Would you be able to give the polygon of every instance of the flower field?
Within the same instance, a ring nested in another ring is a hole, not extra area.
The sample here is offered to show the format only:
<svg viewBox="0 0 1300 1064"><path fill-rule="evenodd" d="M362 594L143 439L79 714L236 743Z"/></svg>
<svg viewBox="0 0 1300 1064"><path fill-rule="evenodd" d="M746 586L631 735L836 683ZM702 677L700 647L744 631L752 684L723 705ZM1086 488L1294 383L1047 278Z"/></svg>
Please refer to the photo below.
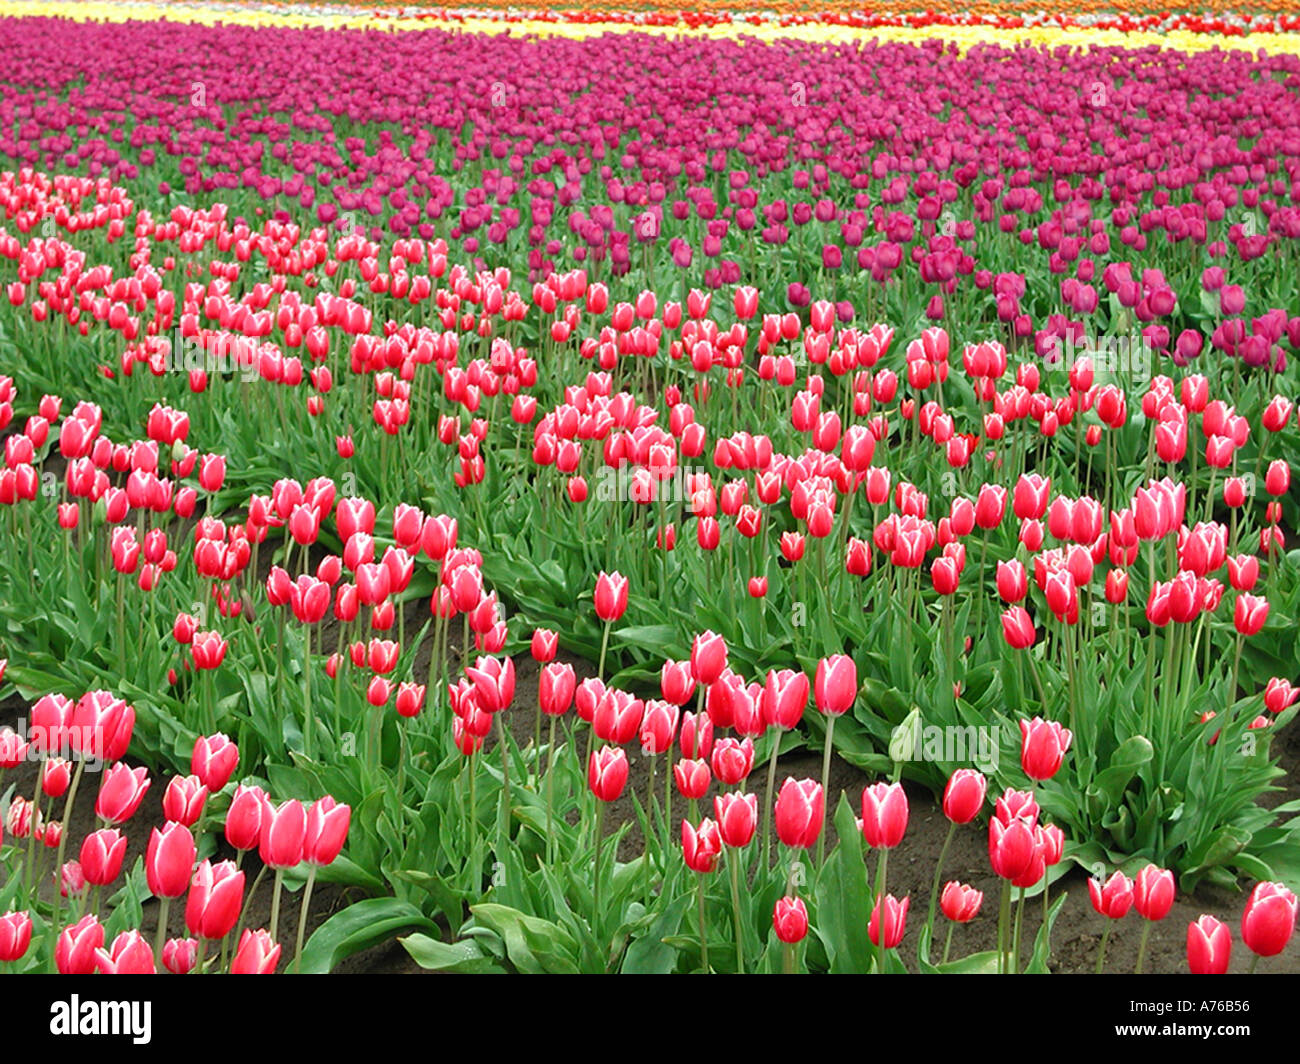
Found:
<svg viewBox="0 0 1300 1064"><path fill-rule="evenodd" d="M1297 356L1300 351L1300 17L1281 3L1206 11L1176 4L781 6L614 4L565 9L364 4L2 3L0 16L0 963L8 972L330 973L372 962L444 973L991 973L1295 971L1300 794L1293 722L1300 701Z"/></svg>

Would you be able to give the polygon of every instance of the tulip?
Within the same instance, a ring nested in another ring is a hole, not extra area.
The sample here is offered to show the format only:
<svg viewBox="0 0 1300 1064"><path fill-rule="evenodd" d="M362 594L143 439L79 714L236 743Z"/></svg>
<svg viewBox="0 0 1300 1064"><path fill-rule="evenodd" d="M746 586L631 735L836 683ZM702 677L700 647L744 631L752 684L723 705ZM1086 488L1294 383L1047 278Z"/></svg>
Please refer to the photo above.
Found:
<svg viewBox="0 0 1300 1064"><path fill-rule="evenodd" d="M726 644L722 637L709 630L696 636L693 641L690 659L691 671L696 683L708 687L717 681L726 667L728 655Z"/></svg>
<svg viewBox="0 0 1300 1064"><path fill-rule="evenodd" d="M628 775L628 764L626 754L622 749L603 745L599 750L593 750L589 758L588 769L588 782L591 790L598 800L606 803L616 801L622 794L626 784Z"/></svg>
<svg viewBox="0 0 1300 1064"><path fill-rule="evenodd" d="M349 805L337 803L331 796L326 795L312 804L306 815L302 859L315 868L329 865L336 859L344 844L350 825L351 809Z"/></svg>
<svg viewBox="0 0 1300 1064"><path fill-rule="evenodd" d="M1015 606L1008 609L1001 614L1004 638L1007 644L1014 649L1022 650L1031 647L1034 643L1036 634L1034 625L1028 613L1023 607Z"/></svg>
<svg viewBox="0 0 1300 1064"><path fill-rule="evenodd" d="M64 928L58 937L55 947L55 957L57 969L61 974L88 975L96 971L96 951L102 949L106 932L94 914L86 914L75 924Z"/></svg>
<svg viewBox="0 0 1300 1064"><path fill-rule="evenodd" d="M1295 926L1297 911L1297 898L1286 886L1275 882L1260 882L1252 890L1243 913L1241 927L1243 941L1256 957L1270 957L1281 953L1291 939Z"/></svg>
<svg viewBox="0 0 1300 1064"><path fill-rule="evenodd" d="M968 824L976 817L983 806L987 788L987 779L975 769L957 769L951 776L945 788L942 805L945 816L954 824Z"/></svg>
<svg viewBox="0 0 1300 1064"><path fill-rule="evenodd" d="M617 572L607 573L602 571L598 576L595 589L595 608L598 617L608 624L618 620L627 609L629 584L628 578Z"/></svg>
<svg viewBox="0 0 1300 1064"><path fill-rule="evenodd" d="M796 780L787 776L775 801L775 827L778 838L788 847L807 849L813 847L821 833L824 819L824 790L814 779Z"/></svg>
<svg viewBox="0 0 1300 1064"><path fill-rule="evenodd" d="M748 845L757 829L758 803L756 795L733 792L714 797L714 806L716 821L722 842L727 846L738 849Z"/></svg>
<svg viewBox="0 0 1300 1064"><path fill-rule="evenodd" d="M1203 914L1194 921L1189 923L1187 935L1187 958L1191 974L1226 974L1230 959L1232 940L1229 928L1212 916Z"/></svg>
<svg viewBox="0 0 1300 1064"><path fill-rule="evenodd" d="M692 800L702 798L707 791L711 781L711 775L708 760L684 758L673 765L674 776L678 789L685 798Z"/></svg>
<svg viewBox="0 0 1300 1064"><path fill-rule="evenodd" d="M152 830L145 857L146 880L151 893L160 898L171 899L179 897L184 894L189 884L196 852L195 839L188 826L177 822L168 822L160 829L156 828Z"/></svg>
<svg viewBox="0 0 1300 1064"><path fill-rule="evenodd" d="M1022 734L1021 766L1024 771L1031 779L1042 781L1053 777L1060 768L1065 754L1069 748L1073 737L1071 732L1056 722L1050 722L1040 718L1029 720L1021 719L1019 723Z"/></svg>
<svg viewBox="0 0 1300 1064"><path fill-rule="evenodd" d="M103 886L112 883L120 872L128 841L117 829L103 829L86 835L80 848L79 861L87 882L96 886Z"/></svg>
<svg viewBox="0 0 1300 1064"><path fill-rule="evenodd" d="M180 823L190 828L200 819L208 794L208 788L201 784L196 775L185 777L177 776L172 778L164 795L162 804L165 820Z"/></svg>
<svg viewBox="0 0 1300 1064"><path fill-rule="evenodd" d="M543 667L539 676L539 704L543 713L553 717L565 714L573 702L576 685L576 674L571 664L556 662L551 662Z"/></svg>
<svg viewBox="0 0 1300 1064"><path fill-rule="evenodd" d="M268 801L263 810L259 839L259 854L263 863L279 872L296 866L303 861L307 822L306 808L298 800L288 800L277 809Z"/></svg>
<svg viewBox="0 0 1300 1064"><path fill-rule="evenodd" d="M226 735L219 733L209 736L199 736L196 740L191 760L191 772L206 788L209 794L221 791L232 776L238 764L238 748Z"/></svg>
<svg viewBox="0 0 1300 1064"><path fill-rule="evenodd" d="M162 964L171 974L183 975L192 971L197 960L197 940L193 938L175 939L168 939L164 945L162 953Z"/></svg>
<svg viewBox="0 0 1300 1064"><path fill-rule="evenodd" d="M734 786L746 779L752 770L754 758L754 748L752 739L746 737L742 742L728 737L718 741L713 748L711 762L713 772L723 785Z"/></svg>
<svg viewBox="0 0 1300 1064"><path fill-rule="evenodd" d="M958 923L969 922L977 915L983 900L983 893L973 888L955 881L950 881L944 885L940 900L940 906L945 916L951 921Z"/></svg>
<svg viewBox="0 0 1300 1064"><path fill-rule="evenodd" d="M886 849L896 847L901 841L906 830L909 810L906 795L900 783L889 784L881 782L865 788L862 795L862 810L861 829L868 846L874 849Z"/></svg>
<svg viewBox="0 0 1300 1064"><path fill-rule="evenodd" d="M30 915L26 912L18 912L10 910L0 917L0 961L9 962L18 960L24 956L30 944L33 929Z"/></svg>
<svg viewBox="0 0 1300 1064"><path fill-rule="evenodd" d="M247 787L241 784L237 787L226 815L225 836L228 843L237 850L246 851L257 847L260 840L263 821L268 804L267 795L258 787Z"/></svg>
<svg viewBox="0 0 1300 1064"><path fill-rule="evenodd" d="M868 935L872 944L883 950L896 948L901 942L905 931L907 912L911 898L905 897L901 903L892 895L883 895L876 903L872 910L868 926Z"/></svg>
<svg viewBox="0 0 1300 1064"><path fill-rule="evenodd" d="M103 974L126 974L130 975L155 974L156 970L153 951L138 930L129 930L120 933L114 941L110 950L96 949L94 955L98 971Z"/></svg>
<svg viewBox="0 0 1300 1064"><path fill-rule="evenodd" d="M231 974L270 974L274 972L280 958L281 948L266 930L262 929L255 930L245 929L241 937L230 968Z"/></svg>
<svg viewBox="0 0 1300 1064"><path fill-rule="evenodd" d="M1100 944L1096 970L1099 975L1103 968L1106 947L1113 921L1121 919L1132 907L1134 898L1132 881L1121 872L1117 871L1102 885L1097 878L1089 879L1089 894L1092 905L1097 912L1109 919Z"/></svg>
<svg viewBox="0 0 1300 1064"><path fill-rule="evenodd" d="M96 816L111 824L121 824L134 815L150 785L147 770L142 766L132 770L120 762L107 770L102 781L95 808Z"/></svg>
<svg viewBox="0 0 1300 1064"><path fill-rule="evenodd" d="M245 876L232 861L222 861L214 866L210 860L204 860L194 872L186 907L185 918L188 929L196 936L210 940L220 940L233 929L242 907Z"/></svg>
<svg viewBox="0 0 1300 1064"><path fill-rule="evenodd" d="M852 707L856 699L858 685L856 663L846 655L834 655L820 660L817 667L814 684L814 700L818 710L829 717L844 715Z"/></svg>
<svg viewBox="0 0 1300 1064"><path fill-rule="evenodd" d="M778 899L774 907L773 927L778 939L784 943L792 945L802 941L807 935L809 923L807 909L801 898L785 896Z"/></svg>
<svg viewBox="0 0 1300 1064"><path fill-rule="evenodd" d="M683 854L686 865L693 871L703 874L711 873L716 867L717 859L721 852L722 842L718 827L712 820L705 818L696 829L689 821L683 819L681 831Z"/></svg>

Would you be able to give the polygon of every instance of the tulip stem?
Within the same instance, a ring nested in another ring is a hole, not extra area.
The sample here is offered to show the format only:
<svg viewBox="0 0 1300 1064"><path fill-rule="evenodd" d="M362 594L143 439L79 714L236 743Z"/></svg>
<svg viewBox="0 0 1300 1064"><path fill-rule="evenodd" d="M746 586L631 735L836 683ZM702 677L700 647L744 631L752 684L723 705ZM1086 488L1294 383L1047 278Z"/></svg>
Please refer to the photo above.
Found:
<svg viewBox="0 0 1300 1064"><path fill-rule="evenodd" d="M742 851L738 849L731 849L728 854L728 863L730 867L731 890L736 940L737 974L745 974L743 923L740 901L739 875Z"/></svg>
<svg viewBox="0 0 1300 1064"><path fill-rule="evenodd" d="M650 774L647 786L646 811L646 828L644 842L644 903L648 911L651 888L652 861L651 856L653 837L658 834L655 812L657 805L657 758L651 754L650 759Z"/></svg>
<svg viewBox="0 0 1300 1064"><path fill-rule="evenodd" d="M1146 948L1152 924L1151 920L1144 920L1142 933L1140 938L1137 959L1135 969L1135 974L1141 974L1142 972Z"/></svg>
<svg viewBox="0 0 1300 1064"><path fill-rule="evenodd" d="M941 964L945 964L948 962L950 950L952 942L953 934L956 923L949 920L946 936L944 950L942 956Z"/></svg>
<svg viewBox="0 0 1300 1064"><path fill-rule="evenodd" d="M309 761L312 757L312 743L314 727L311 682L311 625L304 625L304 651L303 674L305 716L304 721L304 754Z"/></svg>
<svg viewBox="0 0 1300 1064"><path fill-rule="evenodd" d="M1260 954L1252 954L1252 958L1247 974L1255 974L1260 958Z"/></svg>
<svg viewBox="0 0 1300 1064"><path fill-rule="evenodd" d="M62 872L67 839L70 832L71 817L77 793L86 763L84 759L79 759L71 781L64 807L62 824L55 867L55 885L53 915L51 921L51 930L57 935L62 893ZM51 965L55 964L53 951L51 957Z"/></svg>
<svg viewBox="0 0 1300 1064"><path fill-rule="evenodd" d="M276 868L275 874L272 905L270 919L270 935L273 942L278 944L278 929L281 895L283 883L283 869Z"/></svg>
<svg viewBox="0 0 1300 1064"><path fill-rule="evenodd" d="M608 643L612 622L607 621L604 626L601 645L598 668L598 680L603 682L605 662L606 662Z"/></svg>
<svg viewBox="0 0 1300 1064"><path fill-rule="evenodd" d="M698 922L701 950L701 959L703 974L710 974L710 969L708 958L708 949L705 919L705 877L700 872L697 876L697 900Z"/></svg>
<svg viewBox="0 0 1300 1064"><path fill-rule="evenodd" d="M1108 919L1100 942L1097 964L1096 965L1096 974L1101 974L1103 969L1105 954L1108 941L1112 928L1113 922Z"/></svg>
<svg viewBox="0 0 1300 1064"><path fill-rule="evenodd" d="M884 965L887 938L885 902L887 879L887 860L889 851L889 847L882 847L879 854L877 874L876 895L877 934L878 938L877 951L877 974L883 974L885 970Z"/></svg>
<svg viewBox="0 0 1300 1064"><path fill-rule="evenodd" d="M503 793L502 797L505 815L500 825L503 837L498 840L502 848L510 836L511 802L511 790L509 760L509 743L501 712L495 713L499 741L502 753Z"/></svg>
<svg viewBox="0 0 1300 1064"><path fill-rule="evenodd" d="M774 729L775 737L773 752L769 764L761 845L762 871L766 874L771 868L771 852L770 848L772 815L780 745L783 732L779 727Z"/></svg>
<svg viewBox="0 0 1300 1064"><path fill-rule="evenodd" d="M301 973L301 958L308 913L317 870L316 865L310 865L302 899L297 929L294 964L294 973Z"/></svg>
<svg viewBox="0 0 1300 1064"><path fill-rule="evenodd" d="M955 833L956 823L951 821L938 859L931 889L926 927L927 931L926 939L928 944L929 934L932 933L939 895L939 890L946 856ZM926 960L928 961L928 945Z"/></svg>
<svg viewBox="0 0 1300 1064"><path fill-rule="evenodd" d="M593 902L592 931L596 931L600 916L602 857L606 803L598 800L596 815L595 836L595 872L593 892Z"/></svg>
<svg viewBox="0 0 1300 1064"><path fill-rule="evenodd" d="M998 930L999 974L1007 974L1007 925L1010 907L1010 881L1003 878L999 907Z"/></svg>
<svg viewBox="0 0 1300 1064"><path fill-rule="evenodd" d="M546 783L547 835L547 861L550 865L554 860L553 852L554 844L553 786L556 754L555 735L556 717L551 714L548 731L548 759Z"/></svg>
<svg viewBox="0 0 1300 1064"><path fill-rule="evenodd" d="M1025 887L1020 887L1018 891L1017 907L1014 925L1012 974L1019 974L1021 953L1020 949L1025 893Z"/></svg>
<svg viewBox="0 0 1300 1064"><path fill-rule="evenodd" d="M818 865L824 864L825 843L827 814L831 806L828 788L830 765L833 743L833 733L836 716L828 715L823 757L822 774L822 792L824 799L822 822L820 826L818 841Z"/></svg>
<svg viewBox="0 0 1300 1064"><path fill-rule="evenodd" d="M162 966L163 951L166 935L171 898L164 896L159 899L160 903L157 928L155 933L154 954L158 965Z"/></svg>

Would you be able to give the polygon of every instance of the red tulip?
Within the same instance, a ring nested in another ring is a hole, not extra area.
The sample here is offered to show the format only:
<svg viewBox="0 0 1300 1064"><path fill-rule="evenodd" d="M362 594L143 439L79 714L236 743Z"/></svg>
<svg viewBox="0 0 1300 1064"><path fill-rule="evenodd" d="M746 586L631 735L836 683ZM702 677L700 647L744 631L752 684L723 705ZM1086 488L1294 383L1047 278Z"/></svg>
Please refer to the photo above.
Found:
<svg viewBox="0 0 1300 1064"><path fill-rule="evenodd" d="M1117 871L1102 885L1097 878L1089 878L1089 894L1093 907L1098 913L1111 919L1121 919L1133 905L1134 898L1132 881L1121 872Z"/></svg>
<svg viewBox="0 0 1300 1064"><path fill-rule="evenodd" d="M728 737L718 741L713 748L711 762L713 772L724 785L732 786L741 783L752 771L754 759L754 749L752 739L746 737L742 742Z"/></svg>
<svg viewBox="0 0 1300 1064"><path fill-rule="evenodd" d="M119 762L105 773L97 799L95 809L97 817L112 824L121 824L134 815L150 785L147 771L143 766L132 769Z"/></svg>
<svg viewBox="0 0 1300 1064"><path fill-rule="evenodd" d="M1034 644L1036 634L1034 625L1028 613L1023 607L1015 606L1008 609L1001 614L1004 638L1008 645L1014 649L1027 649Z"/></svg>
<svg viewBox="0 0 1300 1064"><path fill-rule="evenodd" d="M1188 925L1187 940L1187 959L1191 974L1226 974L1230 959L1232 940L1229 928L1212 916L1203 914Z"/></svg>
<svg viewBox="0 0 1300 1064"><path fill-rule="evenodd" d="M15 961L24 956L30 944L33 929L31 918L27 912L17 912L10 910L0 917L0 961L7 962Z"/></svg>
<svg viewBox="0 0 1300 1064"><path fill-rule="evenodd" d="M231 974L270 974L274 972L280 958L281 946L274 942L267 931L263 929L253 930L245 928L230 967Z"/></svg>
<svg viewBox="0 0 1300 1064"><path fill-rule="evenodd" d="M711 775L708 760L684 758L673 765L674 777L679 790L686 799L701 799L707 791L711 781Z"/></svg>
<svg viewBox="0 0 1300 1064"><path fill-rule="evenodd" d="M303 849L303 860L312 865L319 867L331 864L341 851L349 829L351 812L350 805L337 803L333 797L327 795L317 800L307 811Z"/></svg>
<svg viewBox="0 0 1300 1064"><path fill-rule="evenodd" d="M553 661L558 647L558 633L544 628L538 628L533 633L530 649L534 660L543 665Z"/></svg>
<svg viewBox="0 0 1300 1064"><path fill-rule="evenodd" d="M694 637L690 660L692 675L697 683L709 686L717 681L726 667L728 656L727 647L723 637L711 631L706 631Z"/></svg>
<svg viewBox="0 0 1300 1064"><path fill-rule="evenodd" d="M1133 882L1133 906L1143 918L1152 921L1164 920L1172 907L1175 896L1175 885L1173 873L1149 863L1139 871Z"/></svg>
<svg viewBox="0 0 1300 1064"><path fill-rule="evenodd" d="M595 588L595 607L597 615L602 621L609 623L617 621L627 609L629 584L628 578L617 572L607 573L602 571L598 576Z"/></svg>
<svg viewBox="0 0 1300 1064"><path fill-rule="evenodd" d="M274 869L292 868L302 862L306 832L306 811L302 803L296 800L287 800L278 809L268 801L263 810L259 842L259 854L264 864Z"/></svg>
<svg viewBox="0 0 1300 1064"><path fill-rule="evenodd" d="M588 783L594 795L601 801L612 802L618 799L622 794L626 784L628 775L628 764L626 754L621 748L604 746L591 752L588 768Z"/></svg>
<svg viewBox="0 0 1300 1064"><path fill-rule="evenodd" d="M821 785L812 779L796 780L787 776L776 799L774 813L776 833L781 842L790 847L807 849L815 844L822 828L825 808L824 797Z"/></svg>
<svg viewBox="0 0 1300 1064"><path fill-rule="evenodd" d="M680 707L690 699L695 690L696 682L692 672L692 664L688 661L680 661L666 660L661 668L661 692L665 700Z"/></svg>
<svg viewBox="0 0 1300 1064"><path fill-rule="evenodd" d="M209 737L199 736L196 740L191 760L191 771L211 793L222 791L238 764L238 748L226 735L218 733Z"/></svg>
<svg viewBox="0 0 1300 1064"><path fill-rule="evenodd" d="M203 860L194 873L185 911L186 925L192 934L210 940L221 939L233 929L242 907L245 878L244 873L237 869L233 861L222 861L214 866L210 860Z"/></svg>
<svg viewBox="0 0 1300 1064"><path fill-rule="evenodd" d="M814 681L814 701L819 711L828 716L840 716L852 708L857 696L858 685L856 663L846 655L833 655L819 660Z"/></svg>
<svg viewBox="0 0 1300 1064"><path fill-rule="evenodd" d="M96 953L104 944L105 930L94 914L86 914L75 924L67 927L59 934L55 948L56 969L62 974L89 975L96 971Z"/></svg>
<svg viewBox="0 0 1300 1064"><path fill-rule="evenodd" d="M677 706L668 701L651 699L646 702L644 715L640 725L640 736L643 754L654 756L670 751L675 738L680 712Z"/></svg>
<svg viewBox="0 0 1300 1064"><path fill-rule="evenodd" d="M1024 818L1016 817L1005 823L995 816L989 822L989 857L994 873L1003 878L1014 881L1031 868L1037 855L1037 842L1034 829Z"/></svg>
<svg viewBox="0 0 1300 1064"><path fill-rule="evenodd" d="M940 906L945 916L950 920L957 923L970 922L977 914L983 902L983 893L973 888L955 881L950 881L944 885L940 899Z"/></svg>
<svg viewBox="0 0 1300 1064"><path fill-rule="evenodd" d="M152 830L145 857L146 880L151 893L158 897L176 898L184 894L189 885L196 853L195 839L188 826L177 822L168 822L160 830L156 828Z"/></svg>
<svg viewBox="0 0 1300 1064"><path fill-rule="evenodd" d="M241 784L236 789L226 816L225 835L227 842L234 848L241 851L248 851L258 846L268 802L265 792L259 786L248 787Z"/></svg>
<svg viewBox="0 0 1300 1064"><path fill-rule="evenodd" d="M197 776L192 775L187 777L176 776L172 778L164 795L162 804L165 820L180 823L188 827L192 826L202 814L208 793L207 787L201 784Z"/></svg>
<svg viewBox="0 0 1300 1064"><path fill-rule="evenodd" d="M543 667L539 676L539 702L542 712L551 716L560 716L567 712L573 702L576 685L576 675L572 666L566 663L552 662Z"/></svg>
<svg viewBox="0 0 1300 1064"><path fill-rule="evenodd" d="M970 823L982 809L987 789L987 779L975 769L957 769L951 776L945 788L942 805L945 816L954 824L963 824Z"/></svg>
<svg viewBox="0 0 1300 1064"><path fill-rule="evenodd" d="M166 941L163 947L162 956L162 964L170 973L180 975L187 974L192 971L197 960L197 940L193 938L173 938Z"/></svg>
<svg viewBox="0 0 1300 1064"><path fill-rule="evenodd" d="M1261 882L1256 885L1248 898L1241 922L1242 939L1251 951L1262 958L1280 954L1292 937L1297 916L1297 898L1286 886L1275 882Z"/></svg>
<svg viewBox="0 0 1300 1064"><path fill-rule="evenodd" d="M806 937L808 930L808 913L803 901L796 897L785 896L778 899L774 907L773 926L778 939L784 943L798 943Z"/></svg>
<svg viewBox="0 0 1300 1064"><path fill-rule="evenodd" d="M888 849L897 846L901 841L906 831L909 810L907 798L901 784L880 782L865 788L862 795L862 810L861 829L868 846L874 849Z"/></svg>
<svg viewBox="0 0 1300 1064"><path fill-rule="evenodd" d="M1021 764L1024 771L1032 780L1049 780L1059 770L1072 741L1072 733L1057 722L1050 722L1040 718L1029 720L1021 719L1019 723L1022 734Z"/></svg>
<svg viewBox="0 0 1300 1064"><path fill-rule="evenodd" d="M732 792L714 797L714 809L718 827L723 844L733 848L743 848L751 841L757 826L758 812L757 795Z"/></svg>
<svg viewBox="0 0 1300 1064"><path fill-rule="evenodd" d="M872 945L881 946L882 920L881 915L883 906L883 946L887 949L896 948L901 942L904 935L910 898L905 897L900 903L893 895L886 895L876 901L869 920L868 933Z"/></svg>
<svg viewBox="0 0 1300 1064"><path fill-rule="evenodd" d="M128 841L117 829L102 829L86 835L81 845L79 859L86 880L93 885L102 886L112 883L120 872Z"/></svg>
<svg viewBox="0 0 1300 1064"><path fill-rule="evenodd" d="M688 867L697 873L706 874L714 870L722 845L718 827L712 820L705 818L696 829L687 820L683 820L681 829L684 860Z"/></svg>

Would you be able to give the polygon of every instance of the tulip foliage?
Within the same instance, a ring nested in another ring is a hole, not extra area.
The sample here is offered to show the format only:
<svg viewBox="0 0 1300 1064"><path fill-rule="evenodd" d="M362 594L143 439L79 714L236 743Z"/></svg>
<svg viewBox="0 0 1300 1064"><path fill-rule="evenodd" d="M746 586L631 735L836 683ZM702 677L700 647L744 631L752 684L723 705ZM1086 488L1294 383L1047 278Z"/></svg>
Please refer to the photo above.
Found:
<svg viewBox="0 0 1300 1064"><path fill-rule="evenodd" d="M238 920L252 885L241 862L199 845L218 823L235 855L257 849L273 894L340 883L358 900L294 943L293 967L317 972L388 936L436 970L1046 970L1055 880L1081 865L1104 918L1157 911L1170 891L1254 883L1247 942L1259 957L1289 939L1300 872L1300 809L1260 804L1281 774L1273 738L1295 718L1300 600L1291 471L1300 454L1293 359L1300 336L1291 283L1300 219L1295 57L1262 53L915 47L700 40L698 51L647 33L615 50L597 40L128 23L110 32L137 60L124 72L88 23L9 19L0 34L14 92L0 138L0 353L0 694L47 737L0 732L0 771L38 761L41 792L7 796L7 841L24 861L0 891L0 944L35 967L275 970L290 936ZM891 894L888 853L907 842L906 780L941 793L952 830L987 830L998 899L936 872L928 898ZM176 775L149 793L166 815L138 869L120 869L125 827L162 765ZM146 900L183 905L195 941L147 942L139 919ZM102 761L95 833L64 840L49 803L68 811ZM1199 969L1227 963L1226 927L1207 915L1187 932ZM999 922L997 949L949 957L979 913ZM823 757L819 778L785 778L780 760L803 745ZM831 793L836 756L871 777L862 796ZM156 78L182 58L193 101ZM1023 942L1025 905L1042 898L1033 940ZM397 95L372 88L392 68L405 72Z"/></svg>

